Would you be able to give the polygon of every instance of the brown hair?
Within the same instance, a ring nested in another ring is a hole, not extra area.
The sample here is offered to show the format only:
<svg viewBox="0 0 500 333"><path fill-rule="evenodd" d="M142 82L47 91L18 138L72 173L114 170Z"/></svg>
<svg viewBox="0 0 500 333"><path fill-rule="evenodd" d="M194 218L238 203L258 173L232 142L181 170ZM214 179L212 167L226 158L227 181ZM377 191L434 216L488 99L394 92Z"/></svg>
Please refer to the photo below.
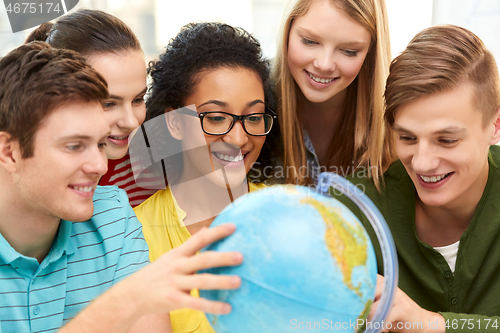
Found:
<svg viewBox="0 0 500 333"><path fill-rule="evenodd" d="M384 0L331 0L331 4L341 9L352 19L367 29L371 35L371 45L362 67L357 77L348 88L339 123L332 130L335 134L329 146L328 158L338 157L339 166L348 170L354 166L363 166L368 168L369 175L372 176L377 187L382 174L396 157L391 133L385 130L383 118L383 93L391 57L387 14ZM303 95L294 80L288 67L288 40L291 27L295 19L306 14L313 0L298 0L284 22L273 70L273 77L276 87L276 93L278 100L278 111L284 147L284 161L287 169L292 171L287 177L287 183L307 184L312 181L299 174L300 167L306 165L306 150L304 142L303 124L298 112ZM377 172L372 172L373 167Z"/></svg>
<svg viewBox="0 0 500 333"><path fill-rule="evenodd" d="M498 70L493 55L485 47L482 41L473 33L467 29L451 25L430 27L417 34L408 45L406 49L392 62L385 92L386 106L385 118L388 125L393 126L395 119L395 114L399 108L419 98L456 88L463 84L469 84L473 89L473 104L477 110L483 113L483 124L486 126L500 106L500 91Z"/></svg>
<svg viewBox="0 0 500 333"><path fill-rule="evenodd" d="M11 134L13 140L19 141L23 159L33 156L34 149L33 144L35 134L43 121L56 109L67 103L88 102L100 102L108 98L107 85L103 77L88 65L83 57L74 51L54 49L44 42L34 42L18 47L0 59L0 130Z"/></svg>
<svg viewBox="0 0 500 333"><path fill-rule="evenodd" d="M85 56L102 53L118 53L130 50L142 51L139 41L133 32L123 21L112 15L98 10L82 9L70 14L65 15L58 19L56 23L45 23L41 25L30 34L26 39L26 43L36 40L46 42L55 48L67 49L75 51Z"/></svg>

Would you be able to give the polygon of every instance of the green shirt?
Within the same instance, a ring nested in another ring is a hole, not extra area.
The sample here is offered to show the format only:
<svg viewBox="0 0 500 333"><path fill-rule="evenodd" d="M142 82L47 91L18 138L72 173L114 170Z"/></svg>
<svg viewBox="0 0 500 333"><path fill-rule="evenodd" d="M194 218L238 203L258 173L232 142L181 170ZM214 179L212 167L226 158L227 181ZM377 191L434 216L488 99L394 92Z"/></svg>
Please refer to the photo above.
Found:
<svg viewBox="0 0 500 333"><path fill-rule="evenodd" d="M488 181L471 223L461 237L456 261L455 274L451 272L450 268L443 256L429 245L419 240L415 227L415 197L416 191L412 181L400 161L393 163L384 175L385 186L380 194L370 179L363 177L353 177L347 178L363 190L379 209L386 220L393 236L398 254L399 268L399 288L423 308L443 315L449 326L446 332L500 332L500 146L490 146ZM345 197L339 197L358 217L365 226L374 244L377 257L379 273L383 273L382 257L375 234L370 224L358 207Z"/></svg>

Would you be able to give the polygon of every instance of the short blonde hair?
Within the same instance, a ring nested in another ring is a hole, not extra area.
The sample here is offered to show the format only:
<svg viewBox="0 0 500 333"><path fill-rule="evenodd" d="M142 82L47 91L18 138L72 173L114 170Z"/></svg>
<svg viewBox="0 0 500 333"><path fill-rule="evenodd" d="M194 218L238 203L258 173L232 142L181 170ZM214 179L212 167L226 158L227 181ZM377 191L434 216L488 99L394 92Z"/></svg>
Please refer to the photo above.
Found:
<svg viewBox="0 0 500 333"><path fill-rule="evenodd" d="M479 37L467 29L452 25L444 25L428 28L417 34L408 45L406 49L392 62L385 92L386 106L385 118L388 126L392 126L399 108L419 98L453 89L463 84L469 84L473 89L473 104L476 109L483 114L483 123L485 127L500 107L500 97L499 74L495 60L491 52L486 49L484 44Z"/></svg>
<svg viewBox="0 0 500 333"><path fill-rule="evenodd" d="M383 118L383 94L391 57L387 14L384 0L330 0L331 4L341 9L352 19L367 29L371 36L371 46L358 76L348 88L340 122L337 127L332 129L336 134L330 145L329 157L337 156L341 167L366 166L378 188L380 176L396 158L392 134L385 130ZM294 20L306 14L314 0L298 0L285 18L282 28L272 75L275 85L280 125L284 147L284 163L291 172L287 177L287 183L308 184L311 180L299 174L300 167L306 165L306 150L304 142L303 124L298 112L303 95L294 80L288 66L288 47L289 33ZM371 172L373 168L377 172Z"/></svg>

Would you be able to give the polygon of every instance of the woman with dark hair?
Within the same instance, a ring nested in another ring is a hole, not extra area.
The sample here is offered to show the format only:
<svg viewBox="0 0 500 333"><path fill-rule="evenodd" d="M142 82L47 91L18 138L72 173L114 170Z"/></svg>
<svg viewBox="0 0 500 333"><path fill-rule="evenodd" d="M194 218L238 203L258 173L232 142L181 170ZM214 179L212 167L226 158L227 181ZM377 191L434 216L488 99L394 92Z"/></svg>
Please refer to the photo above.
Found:
<svg viewBox="0 0 500 333"><path fill-rule="evenodd" d="M149 71L152 81L147 106L147 127L152 128L159 124L165 125L165 133L156 133L171 151L168 155L173 157L164 160L169 185L135 208L136 215L143 224L143 230L150 249L150 260L154 261L162 254L180 245L203 227L208 227L221 210L239 196L262 187L264 185L249 183L246 176L259 156L267 135L271 130L275 116L266 106L270 99L269 66L263 58L259 42L244 30L219 23L200 23L185 25L176 37L172 39L157 62L150 64ZM214 332L203 313L186 309L170 312L173 332ZM175 144L180 147L175 155ZM198 290L193 290L193 295L198 295Z"/></svg>
<svg viewBox="0 0 500 333"><path fill-rule="evenodd" d="M128 26L116 17L101 11L84 9L61 17L54 23L45 23L31 33L26 42L37 40L45 41L53 47L72 50L78 52L84 56L89 64L97 70L106 79L110 96L104 104L105 116L111 129L111 134L107 137L105 150L108 158L108 171L101 179L99 185L115 185L125 190L133 207L139 204L156 191L137 186L132 172L130 159L128 153L128 139L133 130L140 126L144 120L146 112L144 97L146 90L146 64L141 46L136 36Z"/></svg>

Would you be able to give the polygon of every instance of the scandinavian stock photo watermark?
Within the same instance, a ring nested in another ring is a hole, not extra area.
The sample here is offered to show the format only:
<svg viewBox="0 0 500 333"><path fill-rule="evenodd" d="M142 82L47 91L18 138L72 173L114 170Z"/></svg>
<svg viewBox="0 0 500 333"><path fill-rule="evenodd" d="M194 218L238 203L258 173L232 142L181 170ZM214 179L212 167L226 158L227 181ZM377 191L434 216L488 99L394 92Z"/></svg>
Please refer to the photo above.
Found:
<svg viewBox="0 0 500 333"><path fill-rule="evenodd" d="M422 330L425 325L421 322L412 322L414 323L406 322L407 323L400 322L396 323L380 321L382 322L372 322L365 319L350 320L343 322L335 322L332 320L324 319L320 322L300 321L296 319L290 319L290 329L297 330L338 330L342 329L345 330L352 329L353 333L359 330L374 329L384 331L394 329L400 330L403 329ZM434 328L435 324L437 327L437 321L434 323L427 323L428 328Z"/></svg>

